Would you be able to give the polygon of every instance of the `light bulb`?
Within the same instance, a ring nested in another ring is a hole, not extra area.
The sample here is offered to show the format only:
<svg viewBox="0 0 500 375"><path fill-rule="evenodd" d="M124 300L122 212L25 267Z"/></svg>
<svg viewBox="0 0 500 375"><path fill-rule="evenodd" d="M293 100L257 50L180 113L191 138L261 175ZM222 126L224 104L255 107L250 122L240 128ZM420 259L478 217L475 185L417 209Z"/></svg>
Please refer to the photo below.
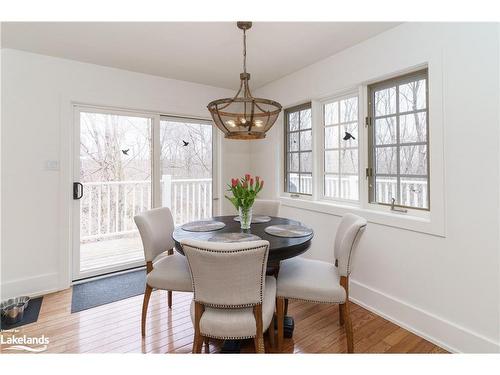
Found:
<svg viewBox="0 0 500 375"><path fill-rule="evenodd" d="M229 126L234 127L236 126L234 120L230 120L226 121L226 124L231 125Z"/></svg>
<svg viewBox="0 0 500 375"><path fill-rule="evenodd" d="M240 121L243 125L244 124L246 123L246 118L241 118Z"/></svg>
<svg viewBox="0 0 500 375"><path fill-rule="evenodd" d="M263 121L261 120L255 120L254 123L256 127L262 127L263 125Z"/></svg>

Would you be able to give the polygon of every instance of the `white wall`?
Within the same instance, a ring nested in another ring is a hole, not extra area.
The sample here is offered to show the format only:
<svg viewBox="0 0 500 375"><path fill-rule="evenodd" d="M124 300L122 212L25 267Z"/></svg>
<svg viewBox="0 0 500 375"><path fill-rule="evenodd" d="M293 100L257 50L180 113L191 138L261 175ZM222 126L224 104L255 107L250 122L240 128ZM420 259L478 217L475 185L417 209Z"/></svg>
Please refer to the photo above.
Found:
<svg viewBox="0 0 500 375"><path fill-rule="evenodd" d="M404 24L380 35L283 78L257 90L256 95L280 101L285 107L312 99L319 99L372 80L427 62L443 66L443 108L429 108L443 113L444 138L446 238L371 223L360 243L351 280L351 294L356 301L451 350L468 352L500 351L499 313L500 299L499 278L499 125L499 29L497 24ZM275 125L265 141L251 143L251 172L262 176L269 183L261 196L269 199L280 195L279 175L284 161L280 152L282 121ZM333 235L340 220L337 216L284 206L280 214L303 221L315 229L314 244L306 256L333 261ZM433 126L431 122L430 126L431 142Z"/></svg>
<svg viewBox="0 0 500 375"><path fill-rule="evenodd" d="M73 122L71 101L172 114L210 117L205 105L213 99L234 94L234 91L180 81L7 49L2 49L2 163L1 168L2 176L1 286L2 298L13 295L34 294L69 287L70 240L71 172L71 129ZM231 176L240 175L249 169L249 147L247 141L226 141L222 140L221 182L229 181ZM60 171L46 171L43 164L47 160L60 160ZM221 198L224 213L232 208Z"/></svg>

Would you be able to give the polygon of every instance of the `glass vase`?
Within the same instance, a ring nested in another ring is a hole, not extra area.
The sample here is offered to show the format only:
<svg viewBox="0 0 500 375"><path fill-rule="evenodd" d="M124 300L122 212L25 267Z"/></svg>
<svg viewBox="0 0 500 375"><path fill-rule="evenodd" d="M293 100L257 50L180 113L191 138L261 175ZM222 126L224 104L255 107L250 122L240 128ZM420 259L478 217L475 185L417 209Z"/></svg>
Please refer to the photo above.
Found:
<svg viewBox="0 0 500 375"><path fill-rule="evenodd" d="M252 207L247 208L239 207L239 209L240 225L241 229L250 229L252 218Z"/></svg>

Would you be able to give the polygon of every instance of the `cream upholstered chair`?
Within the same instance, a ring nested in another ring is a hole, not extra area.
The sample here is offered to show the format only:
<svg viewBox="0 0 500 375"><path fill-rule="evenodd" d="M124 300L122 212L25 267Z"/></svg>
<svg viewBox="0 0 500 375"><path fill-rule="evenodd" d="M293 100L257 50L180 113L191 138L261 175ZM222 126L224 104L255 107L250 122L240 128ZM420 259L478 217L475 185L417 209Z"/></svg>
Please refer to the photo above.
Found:
<svg viewBox="0 0 500 375"><path fill-rule="evenodd" d="M135 222L139 230L143 245L146 264L146 268L147 274L142 313L141 328L141 334L145 337L145 327L147 312L149 301L153 288L167 290L168 292L168 307L171 308L172 304L172 291L192 292L192 284L187 261L184 256L174 253L173 249L175 245L172 235L174 228L174 222L169 208L164 207L150 210L140 213L134 217Z"/></svg>
<svg viewBox="0 0 500 375"><path fill-rule="evenodd" d="M277 217L279 213L280 203L280 201L276 200L272 200L256 199L254 202L253 206L253 210L252 210L254 215L264 215Z"/></svg>
<svg viewBox="0 0 500 375"><path fill-rule="evenodd" d="M294 258L281 262L277 282L277 308L278 330L278 350L282 349L284 331L283 322L285 311L285 300L292 299L320 303L339 304L340 325L345 325L348 352L353 352L353 337L349 306L348 281L351 270L352 253L357 245L361 234L366 227L367 222L364 218L351 214L346 214L342 219L336 234L334 245L335 264L321 261L302 258Z"/></svg>
<svg viewBox="0 0 500 375"><path fill-rule="evenodd" d="M194 298L191 307L191 314L195 332L193 346L193 353L200 353L203 342L205 338L228 339L239 339L254 338L256 353L264 353L263 333L270 327L274 327L274 319L276 292L276 282L274 277L266 277L266 271L269 246L269 241L258 241L235 243L222 243L191 240L186 239L181 242L182 247L188 261L193 283ZM274 347L274 328L269 331L270 344Z"/></svg>

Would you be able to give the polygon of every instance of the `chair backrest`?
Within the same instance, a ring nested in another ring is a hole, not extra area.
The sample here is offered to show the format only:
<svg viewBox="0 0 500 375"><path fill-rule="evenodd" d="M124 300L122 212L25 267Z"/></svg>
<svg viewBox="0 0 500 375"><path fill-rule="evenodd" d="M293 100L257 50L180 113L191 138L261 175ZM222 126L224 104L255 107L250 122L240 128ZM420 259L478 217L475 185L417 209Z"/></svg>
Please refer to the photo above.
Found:
<svg viewBox="0 0 500 375"><path fill-rule="evenodd" d="M334 246L334 252L337 266L339 270L339 274L342 276L349 276L351 269L350 270L352 254L360 238L362 233L366 227L367 223L366 219L353 214L344 215L338 228L336 234Z"/></svg>
<svg viewBox="0 0 500 375"><path fill-rule="evenodd" d="M280 204L280 200L270 200L256 199L254 202L253 208L252 210L254 215L264 215L277 217L279 213Z"/></svg>
<svg viewBox="0 0 500 375"><path fill-rule="evenodd" d="M142 212L134 217L134 220L138 228L142 240L146 262L153 261L160 253L174 248L175 243L172 237L174 226L174 221L170 209L166 207L162 207Z"/></svg>
<svg viewBox="0 0 500 375"><path fill-rule="evenodd" d="M238 308L254 306L262 303L269 246L269 241L258 241L234 243L226 243L202 241L186 239L180 242L189 264L193 284L194 300L206 306L222 308Z"/></svg>

